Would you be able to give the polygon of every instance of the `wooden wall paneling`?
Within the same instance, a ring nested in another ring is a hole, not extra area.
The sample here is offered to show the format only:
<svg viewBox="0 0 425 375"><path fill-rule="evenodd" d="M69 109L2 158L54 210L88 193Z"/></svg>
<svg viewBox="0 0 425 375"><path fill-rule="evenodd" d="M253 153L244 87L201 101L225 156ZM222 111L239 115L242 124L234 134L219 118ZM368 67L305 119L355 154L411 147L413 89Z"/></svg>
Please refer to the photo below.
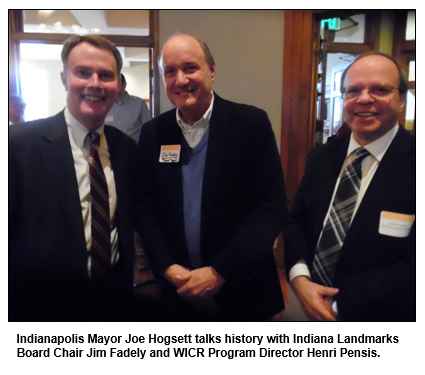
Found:
<svg viewBox="0 0 425 375"><path fill-rule="evenodd" d="M281 153L282 164L285 172L287 194L289 205L292 200L304 172L304 166L307 155L314 142L314 108L315 104L313 86L313 53L312 49L313 41L313 19L311 10L295 11L285 10L285 19L284 52L283 77Z"/></svg>
<svg viewBox="0 0 425 375"><path fill-rule="evenodd" d="M151 67L152 71L152 96L153 102L151 102L153 116L156 116L160 114L160 83L161 79L157 61L158 61L159 51L159 10L150 10L150 17L149 24L150 30L149 34L153 38L152 59L152 63Z"/></svg>
<svg viewBox="0 0 425 375"><path fill-rule="evenodd" d="M281 156L282 164L285 174L286 191L289 209L293 198L304 172L304 166L307 155L314 142L314 131L315 123L314 119L315 109L315 93L316 87L313 83L313 53L312 49L313 43L313 11L309 10L297 11L285 10L284 51L283 61L282 114L281 149ZM284 252L283 237L279 235L277 246L274 253L278 268L284 271Z"/></svg>
<svg viewBox="0 0 425 375"><path fill-rule="evenodd" d="M20 55L19 44L13 38L14 33L18 32L23 30L23 22L22 11L16 10L8 10L9 32L8 39L9 79L9 94L21 94L20 84L19 67Z"/></svg>
<svg viewBox="0 0 425 375"><path fill-rule="evenodd" d="M357 54L361 54L367 52L371 50L371 47L368 45L357 43L335 43L327 49L328 54L329 53L336 53Z"/></svg>

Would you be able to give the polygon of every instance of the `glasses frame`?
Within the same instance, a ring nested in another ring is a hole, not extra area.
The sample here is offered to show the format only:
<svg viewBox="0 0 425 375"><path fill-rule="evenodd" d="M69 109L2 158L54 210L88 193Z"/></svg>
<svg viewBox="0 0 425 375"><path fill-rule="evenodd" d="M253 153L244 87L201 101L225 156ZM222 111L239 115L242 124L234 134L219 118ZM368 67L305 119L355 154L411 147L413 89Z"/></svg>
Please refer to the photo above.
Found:
<svg viewBox="0 0 425 375"><path fill-rule="evenodd" d="M354 99L359 98L362 94L364 90L367 90L368 94L372 97L376 99L381 99L386 98L392 94L393 90L395 90L399 91L399 88L394 87L388 84L381 83L383 84L375 84L368 86L360 86L358 85L348 86L341 88L341 91L343 99ZM370 90L371 87L375 87L378 86L382 86L380 87L390 88L391 90L388 94L379 96L371 93ZM349 95L346 91L350 88L359 88L360 90L358 94L359 95L355 94Z"/></svg>

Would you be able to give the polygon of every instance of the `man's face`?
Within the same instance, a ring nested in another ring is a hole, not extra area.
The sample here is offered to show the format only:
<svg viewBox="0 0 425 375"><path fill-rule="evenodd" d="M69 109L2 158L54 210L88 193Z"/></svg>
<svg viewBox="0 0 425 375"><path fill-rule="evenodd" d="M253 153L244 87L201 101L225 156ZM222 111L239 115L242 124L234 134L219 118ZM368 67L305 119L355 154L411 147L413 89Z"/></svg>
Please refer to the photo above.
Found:
<svg viewBox="0 0 425 375"><path fill-rule="evenodd" d="M168 97L173 104L177 107L185 120L192 118L201 118L204 114L210 105L212 96L211 91L211 86L215 76L215 65L208 66L204 53L198 41L192 37L185 35L180 35L172 38L165 44L162 53L162 57L165 85Z"/></svg>
<svg viewBox="0 0 425 375"><path fill-rule="evenodd" d="M400 95L399 90L393 90L390 95L380 98L375 98L369 95L368 90L363 90L359 97L350 99L345 97L344 102L344 115L347 122L351 129L356 140L362 145L372 142L388 132L396 124L398 114L403 110L405 102L405 94ZM382 56L376 55L365 57L359 60L352 65L347 72L344 81L344 87L351 86L357 86L368 87L374 84L386 84L395 88L399 88L399 74L396 65L390 60Z"/></svg>
<svg viewBox="0 0 425 375"><path fill-rule="evenodd" d="M88 43L84 42L74 47L69 56L65 72L61 72L61 78L67 92L67 106L71 114L82 124L90 130L95 130L103 124L106 115L114 103L120 86L120 81L117 69L116 61L112 52L106 49L96 47Z"/></svg>

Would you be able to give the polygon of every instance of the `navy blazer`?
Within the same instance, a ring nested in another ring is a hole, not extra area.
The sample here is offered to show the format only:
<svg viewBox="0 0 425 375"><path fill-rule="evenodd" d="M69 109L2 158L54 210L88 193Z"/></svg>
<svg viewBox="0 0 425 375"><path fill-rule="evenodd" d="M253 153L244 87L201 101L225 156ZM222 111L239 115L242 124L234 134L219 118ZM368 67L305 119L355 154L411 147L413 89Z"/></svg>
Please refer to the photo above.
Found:
<svg viewBox="0 0 425 375"><path fill-rule="evenodd" d="M203 179L201 218L201 257L205 266L211 266L227 281L214 299L225 319L254 320L270 318L284 308L282 295L272 249L275 240L284 223L287 214L283 173L274 135L266 112L252 106L237 104L223 99L215 94L213 110L210 122L209 139ZM185 238L181 163L159 163L160 149L162 145L182 144L183 134L176 120L176 110L173 109L144 124L139 141L137 161L138 173L137 202L138 231L154 272L158 278L170 266L176 263L191 269Z"/></svg>
<svg viewBox="0 0 425 375"><path fill-rule="evenodd" d="M9 320L81 320L92 319L86 314L90 309L88 300L93 297L86 292L91 288L87 267L88 256L86 246L80 200L73 158L63 111L55 116L27 123L14 125L9 128ZM118 230L119 246L119 260L114 268L111 283L111 290L116 290L118 294L131 293L133 277L133 228L134 164L136 144L131 138L113 127L105 126L105 130L115 182L117 195L116 221ZM108 320L115 318L109 315ZM106 298L112 298L109 293Z"/></svg>
<svg viewBox="0 0 425 375"><path fill-rule="evenodd" d="M335 273L335 285L340 291L335 297L338 304L339 316L342 320L367 321L406 321L415 320L415 223L407 237L400 238L379 234L380 217L382 211L411 215L415 215L416 210L415 189L416 180L415 139L401 126L394 139L387 150L366 192L348 231L340 253ZM285 262L288 274L293 265L303 258L311 268L315 251L338 176L347 153L349 137L314 148L309 155L306 165L303 179L293 201L284 236L285 240Z"/></svg>

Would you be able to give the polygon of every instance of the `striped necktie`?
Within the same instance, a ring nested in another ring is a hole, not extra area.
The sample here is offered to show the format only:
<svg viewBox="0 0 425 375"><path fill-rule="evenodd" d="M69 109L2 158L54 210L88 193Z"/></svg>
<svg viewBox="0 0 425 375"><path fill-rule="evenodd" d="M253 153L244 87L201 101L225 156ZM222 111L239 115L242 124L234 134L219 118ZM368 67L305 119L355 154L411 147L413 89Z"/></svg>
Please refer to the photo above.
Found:
<svg viewBox="0 0 425 375"><path fill-rule="evenodd" d="M334 271L339 257L339 253L351 223L352 218L357 201L358 193L360 188L362 175L361 163L364 158L371 154L365 148L359 148L353 152L353 161L347 165L342 174L329 215L328 219L323 230L322 235L316 250L311 275L311 280L316 283L330 287L333 286Z"/></svg>
<svg viewBox="0 0 425 375"><path fill-rule="evenodd" d="M91 214L91 275L92 279L100 279L108 275L111 269L111 250L110 227L110 221L109 198L107 182L99 157L98 152L100 137L99 133L91 133L91 147L88 162L89 160L90 190Z"/></svg>

